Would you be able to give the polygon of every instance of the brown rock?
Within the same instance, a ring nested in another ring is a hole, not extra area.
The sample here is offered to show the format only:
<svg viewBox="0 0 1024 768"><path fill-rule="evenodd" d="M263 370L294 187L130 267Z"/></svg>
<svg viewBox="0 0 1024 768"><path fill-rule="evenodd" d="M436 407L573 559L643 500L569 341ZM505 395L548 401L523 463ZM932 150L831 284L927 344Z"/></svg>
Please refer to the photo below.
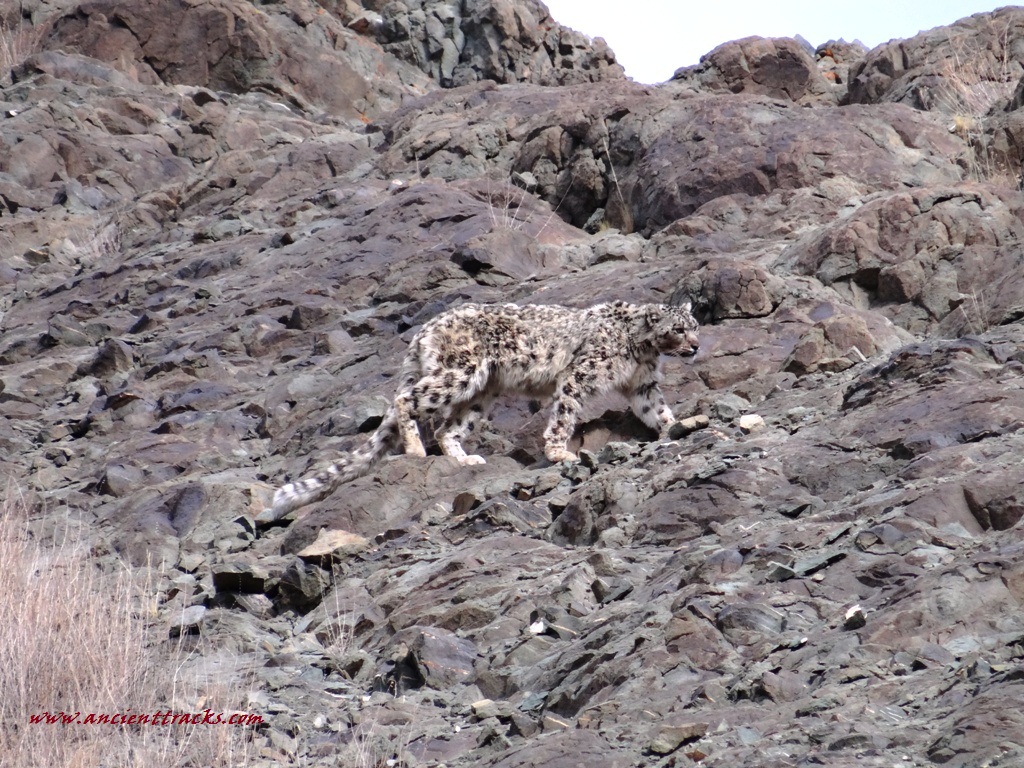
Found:
<svg viewBox="0 0 1024 768"><path fill-rule="evenodd" d="M816 327L810 329L802 336L785 362L783 370L802 375L816 371L828 353L829 349L825 339L824 331Z"/></svg>
<svg viewBox="0 0 1024 768"><path fill-rule="evenodd" d="M964 489L964 497L968 507L980 526L985 530L1006 530L1015 526L1024 515L1024 499L1018 481L1017 472L1004 472L985 473L971 479L970 485Z"/></svg>
<svg viewBox="0 0 1024 768"><path fill-rule="evenodd" d="M197 6L184 5L174 0L154 0L142 4L116 0L105 0L80 7L55 22L50 37L52 44L110 63L141 84L189 84L238 93L261 87L272 87L287 101L300 105L315 104L354 118L379 103L388 104L397 95L390 82L371 82L370 75L375 64L383 64L371 45L327 14L311 14L301 26L287 14L259 11L237 0L222 0ZM302 43L313 28L319 35L345 38L348 54L340 54L322 46L311 48ZM407 81L425 85L407 69L390 63Z"/></svg>
<svg viewBox="0 0 1024 768"><path fill-rule="evenodd" d="M994 273L1014 275L1013 267L1004 272L1006 265L1015 264L1018 256L999 244L1021 231L1017 197L995 189L945 190L939 188L886 196L863 206L851 216L788 248L780 258L780 265L800 274L813 274L826 285L854 285L881 299L893 302L910 301L922 308L927 321L894 305L886 312L894 321L915 332L934 331L948 336L971 329L980 330L1022 311L1024 297L1016 279L993 280Z"/></svg>
<svg viewBox="0 0 1024 768"><path fill-rule="evenodd" d="M116 374L123 374L133 369L135 365L131 348L121 340L115 339L109 339L100 346L95 358L87 370L92 375L103 378L111 377Z"/></svg>
<svg viewBox="0 0 1024 768"><path fill-rule="evenodd" d="M948 26L927 31L908 40L894 40L877 47L850 69L849 103L878 103L884 101L897 101L921 109L982 116L997 101L1008 98L1020 75L1020 63L1014 60L1009 64L1009 52L1024 28L1024 14L1019 7L1006 7L992 12L975 14ZM990 103L983 105L977 101L983 97Z"/></svg>
<svg viewBox="0 0 1024 768"><path fill-rule="evenodd" d="M829 82L822 76L810 52L796 40L789 38L748 37L723 44L703 56L699 65L677 70L669 82L687 85L701 91L757 94L799 102L823 100L835 102L838 96L831 93Z"/></svg>

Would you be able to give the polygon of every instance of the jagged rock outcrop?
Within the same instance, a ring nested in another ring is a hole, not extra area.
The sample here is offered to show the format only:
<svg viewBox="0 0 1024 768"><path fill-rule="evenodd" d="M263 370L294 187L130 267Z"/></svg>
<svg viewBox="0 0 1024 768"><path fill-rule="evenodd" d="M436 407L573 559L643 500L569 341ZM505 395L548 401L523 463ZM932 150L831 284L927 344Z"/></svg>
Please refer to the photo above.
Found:
<svg viewBox="0 0 1024 768"><path fill-rule="evenodd" d="M831 83L842 86L841 93L845 94L850 78L850 69L867 55L868 49L860 41L848 42L844 39L828 41L818 46L815 50L815 57L818 68L824 78ZM840 102L845 97L840 96Z"/></svg>
<svg viewBox="0 0 1024 768"><path fill-rule="evenodd" d="M1010 6L990 12L976 14L948 26L925 32L909 40L895 40L876 48L850 70L849 103L897 102L941 114L949 130L966 140L972 148L972 156L961 161L966 171L975 179L1001 177L1007 185L1019 186L1022 155L1020 148L1024 130L1020 113L1020 84L1024 75L1024 65L1016 47L1024 28L1024 8Z"/></svg>
<svg viewBox="0 0 1024 768"><path fill-rule="evenodd" d="M811 52L795 39L748 37L721 45L702 57L699 65L678 69L669 81L699 91L755 94L801 103L812 101L837 102L841 92L821 72Z"/></svg>
<svg viewBox="0 0 1024 768"><path fill-rule="evenodd" d="M1019 244L1023 235L1019 196L995 189L960 187L878 196L847 217L785 250L777 265L802 274L813 274L824 283L842 289L852 303L876 307L908 330L956 337L1016 321L1024 315L1024 288L1016 277L1020 273Z"/></svg>
<svg viewBox="0 0 1024 768"><path fill-rule="evenodd" d="M1024 72L1019 56L1013 47L1024 31L1024 9L1010 6L990 12L974 14L951 25L924 32L908 40L894 40L877 47L850 70L849 103L899 102L919 109L940 111L947 114L980 117L1008 97Z"/></svg>
<svg viewBox="0 0 1024 768"><path fill-rule="evenodd" d="M623 68L615 62L614 54L602 39L591 40L577 31L564 27L551 18L545 6L536 0L483 0L469 4L452 0L395 0L379 4L379 18L371 25L375 35L389 53L420 68L445 88L485 79L503 83L525 82L546 85L563 85L623 78Z"/></svg>
<svg viewBox="0 0 1024 768"><path fill-rule="evenodd" d="M820 206L834 210L851 197L879 187L897 188L907 181L916 186L958 180L963 172L956 159L971 154L968 146L933 116L897 105L844 107L841 121L828 112L787 105L766 97L705 95L677 98L670 85L657 89L626 82L609 84L599 92L585 86L551 90L511 91L482 86L432 93L395 112L382 126L389 141L385 161L390 172L453 180L492 171L503 178L512 172L531 174L538 193L576 226L584 226L595 213L617 228L650 233L675 222L684 222L700 208L742 200L745 207L774 196L799 197L801 190L814 190ZM774 221L795 214L773 205Z"/></svg>

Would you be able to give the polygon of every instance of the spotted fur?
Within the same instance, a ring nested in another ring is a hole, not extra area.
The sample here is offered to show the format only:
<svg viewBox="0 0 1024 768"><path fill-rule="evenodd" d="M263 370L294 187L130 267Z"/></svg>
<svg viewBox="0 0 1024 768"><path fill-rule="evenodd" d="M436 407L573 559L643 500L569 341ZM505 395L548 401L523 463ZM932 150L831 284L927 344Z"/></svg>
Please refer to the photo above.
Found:
<svg viewBox="0 0 1024 768"><path fill-rule="evenodd" d="M698 348L698 329L689 304L678 307L657 304L639 305L611 302L580 310L558 306L466 304L433 318L414 336L401 368L399 389L381 424L363 447L338 459L323 470L277 489L270 518L276 519L298 507L328 495L337 486L368 472L387 452L402 445L407 455L426 456L418 424L433 418L441 425L434 435L442 452L467 465L484 463L482 456L466 454L461 443L500 392L516 392L553 398L552 413L544 433L546 457L553 462L578 460L567 448L585 398L615 390L629 397L632 410L644 423L665 435L674 418L660 389L659 354L694 355Z"/></svg>

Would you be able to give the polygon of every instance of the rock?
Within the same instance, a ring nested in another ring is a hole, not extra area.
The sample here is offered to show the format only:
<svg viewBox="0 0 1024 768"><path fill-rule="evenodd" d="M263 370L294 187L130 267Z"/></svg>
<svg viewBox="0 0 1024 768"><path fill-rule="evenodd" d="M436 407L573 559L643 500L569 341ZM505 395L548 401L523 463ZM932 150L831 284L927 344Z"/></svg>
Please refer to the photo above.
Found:
<svg viewBox="0 0 1024 768"><path fill-rule="evenodd" d="M493 717L498 717L502 712L502 708L492 700L488 699L483 699L475 702L471 706L474 714L477 718L482 719Z"/></svg>
<svg viewBox="0 0 1024 768"><path fill-rule="evenodd" d="M818 68L824 78L828 81L845 87L840 91L840 103L846 96L845 92L850 80L850 69L862 59L869 50L857 40L851 43L841 39L828 41L818 46L815 50L815 57Z"/></svg>
<svg viewBox="0 0 1024 768"><path fill-rule="evenodd" d="M489 275L500 275L521 280L537 276L545 271L543 257L538 251L535 241L521 232L513 230L504 230L472 239L452 254L452 262L474 277L484 271ZM510 221L508 226L518 226Z"/></svg>
<svg viewBox="0 0 1024 768"><path fill-rule="evenodd" d="M547 732L569 729L573 727L573 723L566 719L549 714L544 717L542 723L543 730Z"/></svg>
<svg viewBox="0 0 1024 768"><path fill-rule="evenodd" d="M785 628L785 618L782 613L768 606L752 604L737 604L724 607L717 617L717 623L722 632L729 636L733 636L737 642L743 643L744 641L761 634L777 634Z"/></svg>
<svg viewBox="0 0 1024 768"><path fill-rule="evenodd" d="M1006 57L1003 52L1017 37L1022 15L1019 8L1007 7L992 12L975 14L951 25L924 32L908 40L893 40L876 48L850 69L849 103L877 103L881 101L896 101L909 104L918 109L930 109L967 114L984 114L992 104L980 106L972 100L990 91L977 86L982 83L1002 84L1002 98L1007 98L1016 82L1024 72L1019 61ZM969 49L978 52L967 59L960 52Z"/></svg>
<svg viewBox="0 0 1024 768"><path fill-rule="evenodd" d="M206 606L195 605L183 609L172 621L169 632L171 637L177 637L183 634L197 634L200 632L207 610Z"/></svg>
<svg viewBox="0 0 1024 768"><path fill-rule="evenodd" d="M528 766L545 765L554 768L570 768L582 763L595 768L612 768L622 756L600 735L588 730L566 729L562 718L551 717L551 727L545 737L510 749L494 764L496 768L528 768Z"/></svg>
<svg viewBox="0 0 1024 768"><path fill-rule="evenodd" d="M642 251L642 240L633 235L607 234L600 238L593 248L594 254L592 263L597 264L612 261L638 261Z"/></svg>
<svg viewBox="0 0 1024 768"><path fill-rule="evenodd" d="M669 432L669 437L674 440L680 439L691 433L709 426L710 420L706 415L698 414L698 415L679 420L672 425Z"/></svg>
<svg viewBox="0 0 1024 768"><path fill-rule="evenodd" d="M930 189L911 194L900 193L868 202L841 223L787 249L780 262L797 273L812 274L828 285L856 285L889 305L885 314L908 330L918 333L937 329L944 335L973 327L980 330L1014 316L1024 304L1016 281L1011 279L993 287L990 276L1001 269L1001 262L1013 263L1017 256L1005 252L998 244L1022 226L1014 211L1016 200L1007 205L998 193ZM984 209L986 216L975 215Z"/></svg>
<svg viewBox="0 0 1024 768"><path fill-rule="evenodd" d="M764 418L756 414L745 414L739 418L738 425L742 431L749 434L765 427Z"/></svg>
<svg viewBox="0 0 1024 768"><path fill-rule="evenodd" d="M436 689L445 689L459 683L472 682L475 676L474 667L477 655L476 648L472 642L457 637L449 631L431 627L412 627L401 631L395 637L394 642L407 644L409 663L414 664L422 676L425 684Z"/></svg>
<svg viewBox="0 0 1024 768"><path fill-rule="evenodd" d="M256 564L244 562L234 562L217 564L212 567L213 583L218 592L225 591L248 593L264 593L276 583L276 579L272 579L268 570Z"/></svg>
<svg viewBox="0 0 1024 768"><path fill-rule="evenodd" d="M1018 487L1012 478L1013 474L996 472L991 474L986 473L971 482L969 487L964 488L964 498L971 513L984 530L1006 530L1015 526L1024 515L1024 508Z"/></svg>
<svg viewBox="0 0 1024 768"><path fill-rule="evenodd" d="M860 606L856 605L847 610L844 616L843 628L849 630L854 630L862 628L866 625L866 618Z"/></svg>
<svg viewBox="0 0 1024 768"><path fill-rule="evenodd" d="M301 561L295 561L281 574L278 584L279 593L284 604L301 610L310 608L320 602L330 582L330 574L322 568L314 564Z"/></svg>
<svg viewBox="0 0 1024 768"><path fill-rule="evenodd" d="M700 65L678 69L669 82L687 86L699 91L756 94L798 102L813 101L837 101L838 96L827 79L820 73L814 59L800 43L791 38L773 38L747 37L740 40L725 43L701 57Z"/></svg>
<svg viewBox="0 0 1024 768"><path fill-rule="evenodd" d="M601 577L592 582L591 587L597 600L602 603L606 603L621 599L628 595L634 589L634 585L626 579L611 577Z"/></svg>
<svg viewBox="0 0 1024 768"><path fill-rule="evenodd" d="M101 482L104 491L116 497L123 497L141 484L144 479L144 472L140 469L129 465L115 464L107 467Z"/></svg>
<svg viewBox="0 0 1024 768"><path fill-rule="evenodd" d="M360 34L376 34L384 22L380 14L372 11L366 11L359 14L349 22L347 26L354 31Z"/></svg>
<svg viewBox="0 0 1024 768"><path fill-rule="evenodd" d="M608 442L602 449L597 458L598 463L603 464L611 464L620 463L629 459L635 452L635 447L627 443L617 442Z"/></svg>
<svg viewBox="0 0 1024 768"><path fill-rule="evenodd" d="M821 363L826 356L828 351L823 331L818 328L812 328L801 337L787 359L783 370L800 375L808 374L819 369Z"/></svg>
<svg viewBox="0 0 1024 768"><path fill-rule="evenodd" d="M331 48L319 46L311 51L302 45L304 31L283 13L253 13L236 0L221 0L209 7L182 6L170 0L155 0L142 4L113 0L104 0L98 4L80 8L54 21L51 39L65 49L110 63L134 80L149 85L158 83L185 84L238 93L272 83L285 100L302 105L312 103L355 116L359 106L391 101L396 94L387 78L370 83L370 67L391 66L402 79L419 80L410 69L383 59L370 44L347 30L328 14L311 15L308 25L322 35L345 39L349 55L331 54ZM206 55L194 56L199 40Z"/></svg>
<svg viewBox="0 0 1024 768"><path fill-rule="evenodd" d="M738 418L751 407L751 403L745 398L739 395L730 393L717 398L710 407L716 417L725 421L730 421Z"/></svg>
<svg viewBox="0 0 1024 768"><path fill-rule="evenodd" d="M1024 68L1018 57L1011 54L1020 35L1021 13L1019 8L1008 7L962 19L951 26L926 32L905 41L892 41L873 50L850 70L850 103L900 102L941 115L951 133L963 140L965 147L959 160L972 178L1016 185L1020 156L1014 140L1021 135L1022 121L1018 112ZM975 55L964 57L964 50L976 51Z"/></svg>
<svg viewBox="0 0 1024 768"><path fill-rule="evenodd" d="M648 746L650 752L660 755L666 755L676 751L683 744L695 740L705 735L708 729L708 723L686 723L675 725L664 725L659 728L657 734Z"/></svg>
<svg viewBox="0 0 1024 768"><path fill-rule="evenodd" d="M356 554L365 550L370 546L369 541L364 537L342 530L335 530L321 529L314 542L297 553L300 558L312 562L322 564L337 556L341 557Z"/></svg>
<svg viewBox="0 0 1024 768"><path fill-rule="evenodd" d="M784 292L779 281L760 267L750 264L737 264L732 260L725 262L712 263L692 275L687 276L686 283L687 292L698 297L700 302L713 319L749 317L763 317L771 314L781 301Z"/></svg>
<svg viewBox="0 0 1024 768"><path fill-rule="evenodd" d="M622 68L615 62L614 55L601 38L591 41L575 31L554 22L543 5L532 0L516 4L505 0L486 0L466 6L451 2L428 4L420 0L407 0L401 3L385 4L381 7L382 22L376 34L387 51L418 66L445 87L486 79L501 83L528 82L546 85L558 85L623 77ZM500 40L504 55L498 54Z"/></svg>
<svg viewBox="0 0 1024 768"><path fill-rule="evenodd" d="M134 368L134 362L131 349L127 344L115 339L109 339L101 345L93 362L86 370L87 373L102 378L106 378L119 373L126 373Z"/></svg>

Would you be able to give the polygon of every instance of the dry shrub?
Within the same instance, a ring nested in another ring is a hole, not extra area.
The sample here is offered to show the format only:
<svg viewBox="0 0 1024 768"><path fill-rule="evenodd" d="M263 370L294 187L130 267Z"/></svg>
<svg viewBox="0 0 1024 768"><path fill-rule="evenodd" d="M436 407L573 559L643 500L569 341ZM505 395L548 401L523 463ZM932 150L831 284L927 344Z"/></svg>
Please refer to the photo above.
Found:
<svg viewBox="0 0 1024 768"><path fill-rule="evenodd" d="M1010 58L1009 26L1005 26L999 30L993 30L997 49L992 51L972 49L972 39L962 36L949 38L950 53L942 69L942 87L938 93L936 107L950 116L949 130L964 139L972 150L973 156L967 162L967 169L972 179L979 181L990 181L1015 187L1019 184L1016 170L1009 168L1004 159L993 153L986 140L986 118L995 107L1006 102L1014 91L1020 66Z"/></svg>
<svg viewBox="0 0 1024 768"><path fill-rule="evenodd" d="M84 544L73 537L54 547L41 546L29 533L27 507L18 494L9 492L0 506L0 679L0 765L27 768L99 768L103 766L244 766L248 761L249 729L224 725L127 725L31 722L31 717L41 715L138 714L172 710L177 712L230 711L245 703L237 689L193 671L198 665L181 643L168 645L166 625L149 623L153 610L146 574L122 567L113 573L102 572Z"/></svg>
<svg viewBox="0 0 1024 768"><path fill-rule="evenodd" d="M0 84L11 83L11 71L19 65L29 56L41 50L43 39L52 25L52 20L37 25L33 25L20 21L15 24L10 24L0 17Z"/></svg>

